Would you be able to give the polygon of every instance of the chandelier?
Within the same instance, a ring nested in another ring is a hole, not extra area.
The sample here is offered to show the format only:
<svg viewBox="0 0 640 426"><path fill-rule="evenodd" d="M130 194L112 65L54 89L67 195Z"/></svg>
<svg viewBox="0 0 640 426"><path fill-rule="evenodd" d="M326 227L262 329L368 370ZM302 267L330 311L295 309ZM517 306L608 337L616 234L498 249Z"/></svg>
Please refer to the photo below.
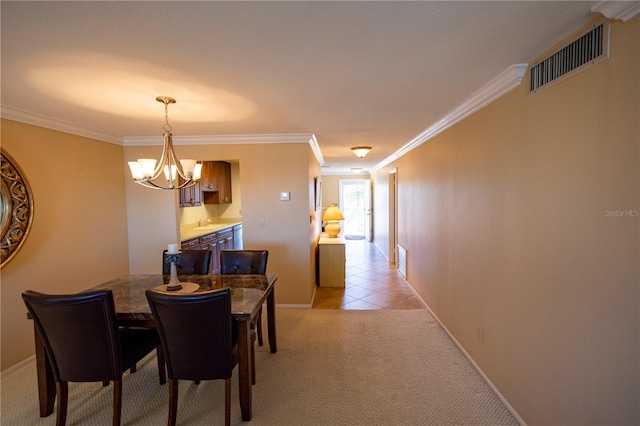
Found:
<svg viewBox="0 0 640 426"><path fill-rule="evenodd" d="M136 183L148 188L166 190L174 190L193 186L200 179L202 164L192 159L188 159L178 160L173 149L172 134L172 128L169 123L168 114L168 105L176 102L176 100L170 97L157 97L156 100L164 104L165 108L165 122L163 129L164 144L162 153L159 161L152 159L145 158L134 161L128 162L133 178ZM167 184L161 182L155 182L163 173Z"/></svg>

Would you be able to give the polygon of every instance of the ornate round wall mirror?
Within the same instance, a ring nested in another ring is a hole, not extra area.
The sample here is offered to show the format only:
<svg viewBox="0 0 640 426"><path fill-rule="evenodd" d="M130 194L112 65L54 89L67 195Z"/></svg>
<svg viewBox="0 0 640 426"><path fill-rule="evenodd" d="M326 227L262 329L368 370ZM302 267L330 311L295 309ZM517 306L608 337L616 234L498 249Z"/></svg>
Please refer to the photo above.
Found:
<svg viewBox="0 0 640 426"><path fill-rule="evenodd" d="M6 265L17 253L28 236L33 219L34 206L32 193L27 180L19 166L7 152L0 147L1 158L0 169L1 178L0 191L0 230L2 234L0 249L0 269Z"/></svg>

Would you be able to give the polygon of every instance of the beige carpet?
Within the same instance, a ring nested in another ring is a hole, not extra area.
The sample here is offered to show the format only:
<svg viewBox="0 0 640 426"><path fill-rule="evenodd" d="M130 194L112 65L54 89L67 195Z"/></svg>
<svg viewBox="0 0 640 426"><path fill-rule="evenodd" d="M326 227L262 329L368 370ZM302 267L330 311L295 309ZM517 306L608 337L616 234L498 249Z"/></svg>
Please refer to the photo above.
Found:
<svg viewBox="0 0 640 426"><path fill-rule="evenodd" d="M429 313L425 310L391 311L356 311L279 309L277 315L279 352L271 355L267 345L257 348L257 383L253 388L253 425L508 425L519 424ZM140 365L137 373L125 376L123 382L123 425L166 425L168 388L158 384L155 358L149 357ZM2 426L55 425L55 414L45 418L38 418L35 367L33 361L2 375L1 388L1 422ZM214 425L223 423L223 381L201 383L181 382L178 425ZM101 384L73 384L69 386L69 410L67 425L106 425L111 423L112 387L103 388ZM232 424L242 424L238 399L237 378L234 374L232 397Z"/></svg>

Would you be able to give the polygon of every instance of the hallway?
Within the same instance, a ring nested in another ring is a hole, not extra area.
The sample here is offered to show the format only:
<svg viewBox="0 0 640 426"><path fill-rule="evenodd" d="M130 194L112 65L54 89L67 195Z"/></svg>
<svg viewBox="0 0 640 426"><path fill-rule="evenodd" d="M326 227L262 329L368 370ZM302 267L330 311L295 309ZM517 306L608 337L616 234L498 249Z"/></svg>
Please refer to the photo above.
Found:
<svg viewBox="0 0 640 426"><path fill-rule="evenodd" d="M346 288L317 287L313 307L315 309L370 310L380 310L427 309L392 264L389 264L387 260L374 244L362 239L362 240L346 240Z"/></svg>

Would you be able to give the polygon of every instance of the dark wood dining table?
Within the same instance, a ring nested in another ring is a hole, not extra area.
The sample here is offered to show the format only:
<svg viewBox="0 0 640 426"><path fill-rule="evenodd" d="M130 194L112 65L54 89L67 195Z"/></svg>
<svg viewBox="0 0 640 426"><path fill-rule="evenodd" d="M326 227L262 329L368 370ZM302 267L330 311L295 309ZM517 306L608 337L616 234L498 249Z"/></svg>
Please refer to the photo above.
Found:
<svg viewBox="0 0 640 426"><path fill-rule="evenodd" d="M226 288L231 288L232 316L238 332L238 348L239 390L242 419L247 422L252 416L252 368L251 345L253 345L251 334L251 325L256 319L262 305L267 302L268 339L271 353L277 353L275 314L274 286L278 275L180 275L179 281L199 284L197 291ZM156 327L144 292L148 289L164 285L170 280L168 275L134 275L123 276L89 289L90 290L111 289L113 293L118 324L122 326ZM42 338L34 326L39 400L41 417L46 417L53 412L56 393L55 383Z"/></svg>

